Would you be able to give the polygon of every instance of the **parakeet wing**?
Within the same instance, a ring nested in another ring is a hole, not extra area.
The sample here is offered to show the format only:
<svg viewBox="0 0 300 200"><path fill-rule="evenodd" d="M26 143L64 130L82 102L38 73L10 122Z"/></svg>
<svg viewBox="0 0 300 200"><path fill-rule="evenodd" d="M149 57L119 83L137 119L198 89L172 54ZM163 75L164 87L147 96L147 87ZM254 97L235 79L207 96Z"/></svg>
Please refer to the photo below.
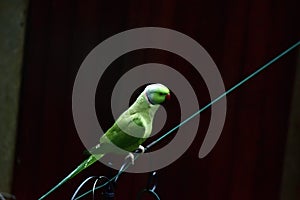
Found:
<svg viewBox="0 0 300 200"><path fill-rule="evenodd" d="M100 145L108 143L112 143L118 147L124 150L132 152L138 148L140 144L144 142L146 138L144 138L147 127L142 117L136 114L132 115L129 116L125 114L126 115L121 115L119 119L114 124L101 138L100 141Z"/></svg>

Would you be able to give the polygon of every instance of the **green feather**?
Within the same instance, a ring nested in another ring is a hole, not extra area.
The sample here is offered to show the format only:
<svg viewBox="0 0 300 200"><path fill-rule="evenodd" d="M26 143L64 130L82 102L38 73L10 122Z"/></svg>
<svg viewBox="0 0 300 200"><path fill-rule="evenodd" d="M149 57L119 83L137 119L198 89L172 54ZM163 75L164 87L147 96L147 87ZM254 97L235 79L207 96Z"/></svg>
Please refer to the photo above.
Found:
<svg viewBox="0 0 300 200"><path fill-rule="evenodd" d="M157 101L162 102L165 100L165 96L170 93L169 92L168 88L160 84L154 84L146 87L144 91L140 94L136 101L123 113L120 116L110 129L101 137L97 146L93 147L90 151L91 154L89 158L84 161L74 170L66 177L38 200L41 200L47 197L47 196L66 182L74 177L83 170L87 168L98 160L102 158L105 154L109 152L114 152L116 153L121 152L117 149L120 148L131 153L135 150L150 136L152 129L152 125L154 116L159 106L160 105L153 105L149 102L153 102ZM147 96L147 92L152 95L149 97ZM164 95L163 100L161 95Z"/></svg>

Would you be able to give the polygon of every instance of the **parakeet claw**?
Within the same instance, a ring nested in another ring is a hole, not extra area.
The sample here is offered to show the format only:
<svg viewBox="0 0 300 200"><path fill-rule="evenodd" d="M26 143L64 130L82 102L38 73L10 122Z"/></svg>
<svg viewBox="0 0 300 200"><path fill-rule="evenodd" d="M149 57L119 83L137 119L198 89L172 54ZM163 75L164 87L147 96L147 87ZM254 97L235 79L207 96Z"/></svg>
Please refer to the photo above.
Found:
<svg viewBox="0 0 300 200"><path fill-rule="evenodd" d="M145 151L145 147L144 147L141 145L139 145L138 149L141 150L142 155Z"/></svg>
<svg viewBox="0 0 300 200"><path fill-rule="evenodd" d="M130 159L132 165L134 165L134 154L130 152L131 153L127 153L129 154L125 157L125 160ZM141 145L139 145L138 150L142 151L138 153L144 154L143 153L145 152L145 147L144 147Z"/></svg>
<svg viewBox="0 0 300 200"><path fill-rule="evenodd" d="M134 165L134 157L133 153L130 152L125 158L126 161L128 158L131 160L131 164Z"/></svg>

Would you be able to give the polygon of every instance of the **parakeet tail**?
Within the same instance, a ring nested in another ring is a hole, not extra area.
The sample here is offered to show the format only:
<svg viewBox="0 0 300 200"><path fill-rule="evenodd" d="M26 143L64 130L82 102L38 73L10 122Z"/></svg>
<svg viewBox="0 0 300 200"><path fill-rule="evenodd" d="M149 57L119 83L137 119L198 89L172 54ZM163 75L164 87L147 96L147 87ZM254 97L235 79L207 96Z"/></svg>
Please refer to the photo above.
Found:
<svg viewBox="0 0 300 200"><path fill-rule="evenodd" d="M60 182L45 194L41 197L40 196L39 200L43 200L44 199L50 194L66 182L74 177L82 171L87 168L98 160L102 158L105 155L103 154L98 154L96 155L92 155L87 159L85 160L74 170Z"/></svg>

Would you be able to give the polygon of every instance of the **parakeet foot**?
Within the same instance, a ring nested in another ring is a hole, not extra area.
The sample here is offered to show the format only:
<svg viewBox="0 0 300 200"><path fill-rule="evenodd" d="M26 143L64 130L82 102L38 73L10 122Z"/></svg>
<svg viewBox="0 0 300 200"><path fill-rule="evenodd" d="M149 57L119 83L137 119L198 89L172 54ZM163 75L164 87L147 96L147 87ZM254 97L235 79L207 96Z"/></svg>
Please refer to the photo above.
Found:
<svg viewBox="0 0 300 200"><path fill-rule="evenodd" d="M130 152L125 158L126 161L128 158L129 158L131 162L132 165L134 165L134 157L133 153Z"/></svg>
<svg viewBox="0 0 300 200"><path fill-rule="evenodd" d="M141 145L139 145L138 149L141 150L142 155L145 151L145 147L144 147Z"/></svg>

